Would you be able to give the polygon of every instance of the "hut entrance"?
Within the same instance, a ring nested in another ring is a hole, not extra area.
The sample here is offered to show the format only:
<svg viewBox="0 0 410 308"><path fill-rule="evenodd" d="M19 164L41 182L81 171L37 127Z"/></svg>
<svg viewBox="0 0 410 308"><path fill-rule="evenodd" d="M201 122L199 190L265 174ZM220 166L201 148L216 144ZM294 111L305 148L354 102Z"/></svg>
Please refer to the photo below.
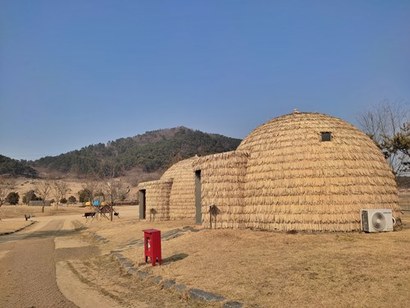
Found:
<svg viewBox="0 0 410 308"><path fill-rule="evenodd" d="M146 190L144 189L139 191L139 218L141 219L145 219L146 217Z"/></svg>
<svg viewBox="0 0 410 308"><path fill-rule="evenodd" d="M196 224L201 224L202 222L201 203L201 170L197 170L196 172L195 170L195 203L196 211L195 220Z"/></svg>

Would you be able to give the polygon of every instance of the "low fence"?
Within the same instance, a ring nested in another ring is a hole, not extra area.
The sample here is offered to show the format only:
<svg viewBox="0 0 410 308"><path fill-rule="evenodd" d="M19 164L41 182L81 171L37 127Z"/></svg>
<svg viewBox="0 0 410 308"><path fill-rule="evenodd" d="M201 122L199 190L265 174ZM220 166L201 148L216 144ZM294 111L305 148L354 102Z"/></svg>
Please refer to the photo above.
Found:
<svg viewBox="0 0 410 308"><path fill-rule="evenodd" d="M51 202L49 201L44 201L46 202L35 200L36 201L32 200L34 201L29 201L28 205L31 206L41 206L45 205L46 206L50 206L51 204Z"/></svg>
<svg viewBox="0 0 410 308"><path fill-rule="evenodd" d="M116 206L131 206L138 205L138 202L136 201L117 201L113 204Z"/></svg>

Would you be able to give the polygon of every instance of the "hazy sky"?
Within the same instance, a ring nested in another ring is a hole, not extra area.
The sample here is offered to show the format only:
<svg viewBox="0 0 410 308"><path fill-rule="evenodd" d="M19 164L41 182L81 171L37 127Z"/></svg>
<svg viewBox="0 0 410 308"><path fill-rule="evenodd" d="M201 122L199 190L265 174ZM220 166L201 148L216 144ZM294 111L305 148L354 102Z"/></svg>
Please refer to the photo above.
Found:
<svg viewBox="0 0 410 308"><path fill-rule="evenodd" d="M256 127L270 119L290 112L294 109L327 113L344 119L354 124L358 114L384 99L410 104L410 1L378 0L366 1L305 1L211 0L195 1L129 1L75 0L65 1L0 0L0 154L19 159L35 159L48 155L56 155L88 145L143 133L150 130L180 126L242 138Z"/></svg>

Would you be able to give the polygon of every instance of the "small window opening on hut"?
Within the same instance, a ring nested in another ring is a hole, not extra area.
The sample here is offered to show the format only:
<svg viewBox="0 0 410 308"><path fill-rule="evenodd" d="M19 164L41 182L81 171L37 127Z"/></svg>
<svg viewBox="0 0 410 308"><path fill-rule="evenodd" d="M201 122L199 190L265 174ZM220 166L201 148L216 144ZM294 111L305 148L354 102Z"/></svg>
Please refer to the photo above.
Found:
<svg viewBox="0 0 410 308"><path fill-rule="evenodd" d="M332 133L330 132L321 132L321 140L322 142L331 141L332 139Z"/></svg>

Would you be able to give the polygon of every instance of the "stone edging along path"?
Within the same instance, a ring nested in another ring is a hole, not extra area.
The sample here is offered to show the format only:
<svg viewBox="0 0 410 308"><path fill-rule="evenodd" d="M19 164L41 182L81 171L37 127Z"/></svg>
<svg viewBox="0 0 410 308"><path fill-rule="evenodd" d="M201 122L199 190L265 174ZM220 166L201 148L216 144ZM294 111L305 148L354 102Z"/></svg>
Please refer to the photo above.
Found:
<svg viewBox="0 0 410 308"><path fill-rule="evenodd" d="M133 266L133 262L120 253L121 251L134 246L144 246L143 240L135 240L125 247L126 248L111 251L111 255L114 260L118 262L125 272L138 278L141 280L149 281L162 286L165 289L172 289L186 296L189 296L191 299L209 302L221 302L223 308L240 308L244 306L244 304L240 302L227 299L221 295L194 288L187 288L186 285L178 283L173 279L166 279L160 276L155 276L145 271L140 270ZM161 237L164 241L173 239L182 235L187 231L196 232L200 231L190 227L183 227L185 228L172 230L163 233ZM109 242L106 238L89 231L96 240L105 243Z"/></svg>
<svg viewBox="0 0 410 308"><path fill-rule="evenodd" d="M0 233L0 236L13 234L14 233L21 231L30 226L34 224L35 223L37 222L35 221L31 221L29 224L17 229L12 231L4 232Z"/></svg>

